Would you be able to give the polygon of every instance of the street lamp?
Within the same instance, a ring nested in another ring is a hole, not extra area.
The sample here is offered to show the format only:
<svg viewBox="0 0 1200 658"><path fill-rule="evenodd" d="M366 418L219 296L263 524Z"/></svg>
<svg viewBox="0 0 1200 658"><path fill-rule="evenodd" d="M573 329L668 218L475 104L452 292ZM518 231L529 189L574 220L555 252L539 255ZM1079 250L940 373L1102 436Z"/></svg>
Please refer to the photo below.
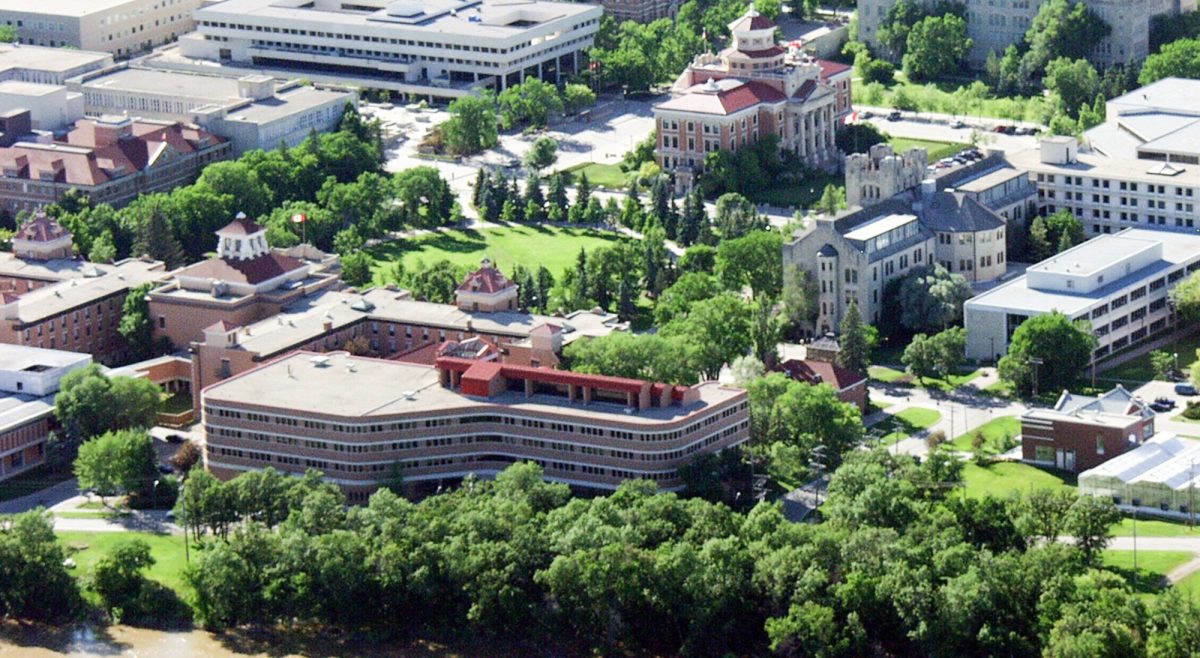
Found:
<svg viewBox="0 0 1200 658"><path fill-rule="evenodd" d="M1174 352L1172 356L1173 356L1174 362L1174 372L1177 373L1179 372L1178 359L1178 353Z"/></svg>
<svg viewBox="0 0 1200 658"><path fill-rule="evenodd" d="M1041 358L1030 358L1029 361L1034 367L1035 374L1033 384L1033 395L1035 399L1038 395L1039 377L1039 366L1044 364L1044 360Z"/></svg>
<svg viewBox="0 0 1200 658"><path fill-rule="evenodd" d="M157 509L157 487L161 481L156 478L153 482L152 491L152 509Z"/></svg>

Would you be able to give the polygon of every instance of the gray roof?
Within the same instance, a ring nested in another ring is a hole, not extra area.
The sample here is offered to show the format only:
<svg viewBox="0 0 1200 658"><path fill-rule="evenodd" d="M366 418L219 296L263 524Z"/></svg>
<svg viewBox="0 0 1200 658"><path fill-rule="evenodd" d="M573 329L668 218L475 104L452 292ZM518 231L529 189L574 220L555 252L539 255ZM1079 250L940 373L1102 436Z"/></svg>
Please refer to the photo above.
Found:
<svg viewBox="0 0 1200 658"><path fill-rule="evenodd" d="M1120 415L1139 415L1145 417L1152 414L1143 402L1134 396L1119 383L1115 388L1099 396L1090 396L1073 394L1068 391L1064 391L1053 409L1062 413L1075 414L1089 412Z"/></svg>
<svg viewBox="0 0 1200 658"><path fill-rule="evenodd" d="M960 192L947 192L943 191L935 194L928 204L921 216L922 223L929 229L939 232L973 232L998 229L1005 225L1003 219L977 201Z"/></svg>

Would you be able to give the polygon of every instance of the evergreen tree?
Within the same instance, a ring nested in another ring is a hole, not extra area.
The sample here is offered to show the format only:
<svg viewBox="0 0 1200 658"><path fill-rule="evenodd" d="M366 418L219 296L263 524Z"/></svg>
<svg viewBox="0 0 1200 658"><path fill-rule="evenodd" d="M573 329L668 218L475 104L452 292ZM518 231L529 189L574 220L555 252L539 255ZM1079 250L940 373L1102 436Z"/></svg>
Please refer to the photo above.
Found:
<svg viewBox="0 0 1200 658"><path fill-rule="evenodd" d="M860 374L865 374L870 364L870 347L866 329L856 302L851 303L839 326L839 340L840 350L837 356L837 363L843 367Z"/></svg>
<svg viewBox="0 0 1200 658"><path fill-rule="evenodd" d="M547 303L551 289L554 287L555 283L552 273L544 266L540 266L536 275L536 307L544 311L550 311L547 307Z"/></svg>
<svg viewBox="0 0 1200 658"><path fill-rule="evenodd" d="M593 197L588 200L586 210L582 216L582 222L592 225L599 225L605 222L605 210L599 199Z"/></svg>
<svg viewBox="0 0 1200 658"><path fill-rule="evenodd" d="M546 218L544 217L545 209L539 205L532 199L526 201L526 205L524 211L524 220L531 223L540 223Z"/></svg>
<svg viewBox="0 0 1200 658"><path fill-rule="evenodd" d="M632 319L636 312L636 308L634 300L634 286L629 276L622 276L618 288L618 314L622 319L627 321Z"/></svg>
<svg viewBox="0 0 1200 658"><path fill-rule="evenodd" d="M508 198L508 192L507 181L498 173L489 178L487 189L487 193L483 200L486 209L484 213L486 221L496 221L500 219L505 203Z"/></svg>
<svg viewBox="0 0 1200 658"><path fill-rule="evenodd" d="M1060 236L1057 247L1057 253L1060 253L1074 246L1074 243L1069 232L1063 232Z"/></svg>
<svg viewBox="0 0 1200 658"><path fill-rule="evenodd" d="M506 199L499 216L500 221L504 223L516 223L520 221L516 203L511 199Z"/></svg>
<svg viewBox="0 0 1200 658"><path fill-rule="evenodd" d="M1054 253L1053 249L1048 240L1048 230L1044 217L1038 216L1033 219L1028 232L1027 243L1027 253L1034 262L1039 262L1051 257Z"/></svg>
<svg viewBox="0 0 1200 658"><path fill-rule="evenodd" d="M546 200L541 185L541 179L535 174L531 174L527 180L524 198L527 202L534 202L539 208L538 216L540 217L545 208ZM532 218L526 217L530 221L536 221Z"/></svg>
<svg viewBox="0 0 1200 658"><path fill-rule="evenodd" d="M472 199L473 207L482 212L483 206L483 200L487 192L488 186L488 177L485 169L481 167L478 171L473 190Z"/></svg>
<svg viewBox="0 0 1200 658"><path fill-rule="evenodd" d="M588 273L588 261L586 251L581 247L579 254L576 259L575 276L575 288L574 300L576 304L576 308L580 308L585 305L590 297L591 288Z"/></svg>
<svg viewBox="0 0 1200 658"><path fill-rule="evenodd" d="M604 209L602 222L597 222L615 226L621 216L621 209L615 198L610 196L604 203Z"/></svg>
<svg viewBox="0 0 1200 658"><path fill-rule="evenodd" d="M652 217L647 220L642 242L643 252L643 269L645 290L652 296L657 296L656 284L661 282L659 275L666 266L668 259L665 243L666 236L664 231Z"/></svg>
<svg viewBox="0 0 1200 658"><path fill-rule="evenodd" d="M550 177L548 199L551 208L557 208L559 212L560 221L565 220L569 205L569 200L563 174L560 172L554 174Z"/></svg>
<svg viewBox="0 0 1200 658"><path fill-rule="evenodd" d="M661 175L655 178L651 188L651 197L649 215L654 217L660 225L665 226L667 220L667 216L670 210L668 186L666 182L666 177Z"/></svg>
<svg viewBox="0 0 1200 658"><path fill-rule="evenodd" d="M149 208L149 212L138 220L133 252L137 256L145 255L164 262L169 270L181 266L184 260L183 249L172 233L166 215L158 204L154 204Z"/></svg>
<svg viewBox="0 0 1200 658"><path fill-rule="evenodd" d="M666 217L663 220L662 224L668 240L675 240L678 232L679 219L679 211L674 196L668 193L668 204Z"/></svg>
<svg viewBox="0 0 1200 658"><path fill-rule="evenodd" d="M620 223L627 228L640 231L644 222L644 216L636 186L631 185L623 205L620 215Z"/></svg>
<svg viewBox="0 0 1200 658"><path fill-rule="evenodd" d="M702 227L707 221L703 200L699 188L694 188L685 198L683 210L679 225L677 240L683 246L690 246L698 241Z"/></svg>
<svg viewBox="0 0 1200 658"><path fill-rule="evenodd" d="M581 173L576 186L576 195L575 204L586 207L591 198L591 185L586 173Z"/></svg>

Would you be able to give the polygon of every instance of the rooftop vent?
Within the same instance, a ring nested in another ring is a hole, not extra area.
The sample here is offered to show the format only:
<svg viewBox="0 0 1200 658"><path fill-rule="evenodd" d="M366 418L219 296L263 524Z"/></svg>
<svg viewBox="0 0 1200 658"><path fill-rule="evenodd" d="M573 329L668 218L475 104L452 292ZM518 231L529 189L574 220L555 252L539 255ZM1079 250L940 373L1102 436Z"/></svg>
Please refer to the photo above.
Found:
<svg viewBox="0 0 1200 658"><path fill-rule="evenodd" d="M318 355L310 358L310 362L316 367L325 367L328 365L330 358L324 355Z"/></svg>

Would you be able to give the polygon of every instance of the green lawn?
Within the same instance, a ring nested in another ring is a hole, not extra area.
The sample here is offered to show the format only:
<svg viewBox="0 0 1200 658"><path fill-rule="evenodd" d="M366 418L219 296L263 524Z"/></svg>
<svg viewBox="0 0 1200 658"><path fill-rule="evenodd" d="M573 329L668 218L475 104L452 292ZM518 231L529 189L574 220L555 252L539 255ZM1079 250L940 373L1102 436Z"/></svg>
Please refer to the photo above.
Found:
<svg viewBox="0 0 1200 658"><path fill-rule="evenodd" d="M983 467L971 462L966 462L963 471L963 477L967 495L974 497L983 497L987 495L1006 497L1012 494L1027 494L1036 489L1054 489L1074 492L1075 478L1069 474L1060 474L1019 462L995 462Z"/></svg>
<svg viewBox="0 0 1200 658"><path fill-rule="evenodd" d="M139 532L56 532L58 538L69 556L76 561L77 566L72 572L78 578L85 579L91 572L98 560L118 545L136 538L144 540L150 547L155 563L145 572L148 577L159 582L182 596L184 591L183 572L185 565L185 551L182 536Z"/></svg>
<svg viewBox="0 0 1200 658"><path fill-rule="evenodd" d="M563 228L543 226L516 225L492 229L439 231L409 240L400 240L384 243L368 250L375 260L373 270L376 283L385 283L384 278L394 262L402 261L406 268L414 268L419 260L427 265L446 259L459 266L477 267L484 257L490 258L503 271L510 272L517 263L535 271L538 266L545 266L557 277L564 269L573 265L581 248L589 251L625 239L612 232L578 228Z"/></svg>
<svg viewBox="0 0 1200 658"><path fill-rule="evenodd" d="M1139 518L1136 523L1137 536L1156 537L1200 536L1200 527L1190 529L1186 522ZM1127 516L1118 524L1113 527L1113 536L1133 536L1133 519Z"/></svg>
<svg viewBox="0 0 1200 658"><path fill-rule="evenodd" d="M31 494L68 479L72 478L72 474L69 470L54 474L46 466L40 466L13 477L0 482L0 501L9 500Z"/></svg>
<svg viewBox="0 0 1200 658"><path fill-rule="evenodd" d="M966 373L954 374L944 378L929 378L919 379L904 371L887 366L869 366L868 373L870 378L879 382L913 385L924 388L937 389L944 391L950 391L973 380L983 374L979 368Z"/></svg>
<svg viewBox="0 0 1200 658"><path fill-rule="evenodd" d="M1099 373L1098 377L1107 380L1125 380L1133 382L1146 382L1154 379L1154 373L1150 363L1149 351L1141 356L1111 369ZM1185 372L1190 372L1192 367L1197 361L1197 350L1200 346L1200 334L1194 334L1182 338L1171 344L1158 348L1170 354L1178 354L1178 360L1179 368Z"/></svg>
<svg viewBox="0 0 1200 658"><path fill-rule="evenodd" d="M806 209L814 207L822 195L827 185L832 184L836 187L844 188L844 181L842 177L823 173L815 173L797 183L789 183L776 185L760 192L748 195L753 201L779 207Z"/></svg>
<svg viewBox="0 0 1200 658"><path fill-rule="evenodd" d="M1134 590L1144 594L1153 594L1162 590L1164 579L1167 573L1191 560L1195 555L1187 551L1137 551L1137 561L1136 581L1133 567L1134 559L1134 552L1121 550L1105 550L1102 559L1105 568L1120 575L1133 585Z"/></svg>
<svg viewBox="0 0 1200 658"><path fill-rule="evenodd" d="M886 366L870 366L868 369L869 378L875 380L886 383L911 383L912 379L911 375L901 370Z"/></svg>
<svg viewBox="0 0 1200 658"><path fill-rule="evenodd" d="M919 407L910 407L892 415L874 426L885 434L882 438L883 445L891 445L933 425L940 420L941 415L937 410Z"/></svg>
<svg viewBox="0 0 1200 658"><path fill-rule="evenodd" d="M1174 587L1181 589L1188 593L1195 602L1200 603L1200 570L1187 576L1175 584ZM1139 551L1139 560L1141 555Z"/></svg>
<svg viewBox="0 0 1200 658"><path fill-rule="evenodd" d="M627 188L626 172L622 171L618 165L598 163L582 163L563 170L577 176L582 173L586 173L590 184L594 188L605 188L615 190L622 190Z"/></svg>
<svg viewBox="0 0 1200 658"><path fill-rule="evenodd" d="M977 431L981 431L985 438L985 447L993 451L999 452L1005 439L1017 435L1020 431L1020 422L1018 418L1013 416L1002 416L993 419L972 431L957 437L952 441L952 445L958 450L965 451L971 451L973 437Z"/></svg>
<svg viewBox="0 0 1200 658"><path fill-rule="evenodd" d="M901 153L911 148L924 148L927 152L927 161L933 163L942 158L953 156L969 146L967 144L898 137L892 137L889 142L895 152Z"/></svg>
<svg viewBox="0 0 1200 658"><path fill-rule="evenodd" d="M962 92L955 93L959 88L969 85L972 81L968 79L939 81L935 83L919 84L906 81L902 73L898 73L896 83L889 87L881 89L875 85L853 84L853 102L857 105L888 107L897 107L896 91L901 90L910 105L923 112L935 112L960 116L969 123L972 117L986 117L1044 123L1051 112L1046 100L1040 96L1028 97L1002 97L970 98Z"/></svg>
<svg viewBox="0 0 1200 658"><path fill-rule="evenodd" d="M177 414L189 411L193 408L193 402L191 394L183 392L165 396L160 411L169 414Z"/></svg>

